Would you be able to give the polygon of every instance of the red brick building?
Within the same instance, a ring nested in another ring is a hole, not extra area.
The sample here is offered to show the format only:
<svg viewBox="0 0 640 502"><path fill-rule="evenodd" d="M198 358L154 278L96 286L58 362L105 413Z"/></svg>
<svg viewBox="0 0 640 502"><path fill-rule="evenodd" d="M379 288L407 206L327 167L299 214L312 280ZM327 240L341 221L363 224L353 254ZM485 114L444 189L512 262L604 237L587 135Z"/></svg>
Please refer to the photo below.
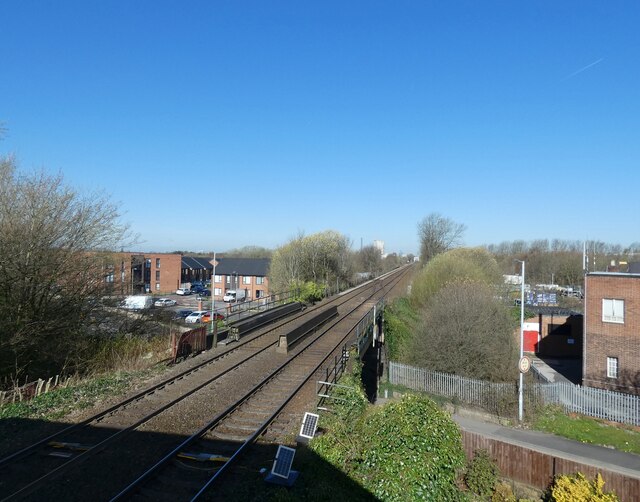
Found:
<svg viewBox="0 0 640 502"><path fill-rule="evenodd" d="M180 286L181 262L182 256L178 254L158 253L146 253L118 252L105 255L104 278L105 282L112 287L114 293L124 295L147 293L165 294L174 292Z"/></svg>
<svg viewBox="0 0 640 502"><path fill-rule="evenodd" d="M585 276L585 340L583 354L583 385L636 394L640 394L640 274L628 273L594 272Z"/></svg>

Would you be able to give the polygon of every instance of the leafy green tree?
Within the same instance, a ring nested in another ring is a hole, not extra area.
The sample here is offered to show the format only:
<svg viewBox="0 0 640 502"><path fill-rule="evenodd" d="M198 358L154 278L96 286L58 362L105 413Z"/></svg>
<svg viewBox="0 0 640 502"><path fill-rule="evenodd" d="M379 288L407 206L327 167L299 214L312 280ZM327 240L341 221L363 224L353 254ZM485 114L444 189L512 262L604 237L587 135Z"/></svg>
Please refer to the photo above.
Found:
<svg viewBox="0 0 640 502"><path fill-rule="evenodd" d="M284 245L275 250L271 261L269 274L270 284L273 291L284 291L293 288L302 283L310 281L318 285L331 286L337 281L345 283L351 279L352 271L352 262L349 239L335 231L326 231L308 236L300 234Z"/></svg>
<svg viewBox="0 0 640 502"><path fill-rule="evenodd" d="M503 283L502 274L495 260L487 250L480 248L459 248L439 255L432 260L419 272L414 281L411 292L411 299L414 304L421 306L425 305L434 294L449 282L463 280L469 280L480 283L498 285Z"/></svg>

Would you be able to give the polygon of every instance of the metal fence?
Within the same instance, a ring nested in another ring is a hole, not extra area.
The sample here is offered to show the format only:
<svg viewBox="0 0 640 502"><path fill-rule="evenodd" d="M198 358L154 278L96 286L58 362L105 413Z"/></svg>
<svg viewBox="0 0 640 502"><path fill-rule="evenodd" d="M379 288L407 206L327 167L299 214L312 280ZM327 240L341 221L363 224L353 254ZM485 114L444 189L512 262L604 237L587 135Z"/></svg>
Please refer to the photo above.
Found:
<svg viewBox="0 0 640 502"><path fill-rule="evenodd" d="M394 385L398 385L435 395L441 396L484 409L498 415L512 414L517 408L517 383L493 383L414 367L394 362L389 362L389 382ZM555 382L553 383L533 383L524 385L525 411L529 411L537 405L548 404L560 405L566 413L577 413L601 419L634 425L640 425L640 397L607 390L585 387L567 382Z"/></svg>

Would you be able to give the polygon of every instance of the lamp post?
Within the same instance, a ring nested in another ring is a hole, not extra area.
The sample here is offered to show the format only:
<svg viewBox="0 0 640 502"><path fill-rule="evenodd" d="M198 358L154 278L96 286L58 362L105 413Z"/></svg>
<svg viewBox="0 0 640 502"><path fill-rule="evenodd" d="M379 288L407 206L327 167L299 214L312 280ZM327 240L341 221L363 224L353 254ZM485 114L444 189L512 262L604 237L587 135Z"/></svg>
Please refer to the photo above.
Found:
<svg viewBox="0 0 640 502"><path fill-rule="evenodd" d="M217 322L215 310L215 283L216 261L216 254L214 251L213 264L213 274L211 278L211 296L212 300L211 307L211 323L213 335L213 348L217 348Z"/></svg>
<svg viewBox="0 0 640 502"><path fill-rule="evenodd" d="M524 300L525 278L525 260L514 260L521 263L521 297L520 328L520 340L519 365L519 377L518 400L518 418L521 423L523 420L523 387L524 373L522 370L522 362L524 355L523 347L524 341Z"/></svg>

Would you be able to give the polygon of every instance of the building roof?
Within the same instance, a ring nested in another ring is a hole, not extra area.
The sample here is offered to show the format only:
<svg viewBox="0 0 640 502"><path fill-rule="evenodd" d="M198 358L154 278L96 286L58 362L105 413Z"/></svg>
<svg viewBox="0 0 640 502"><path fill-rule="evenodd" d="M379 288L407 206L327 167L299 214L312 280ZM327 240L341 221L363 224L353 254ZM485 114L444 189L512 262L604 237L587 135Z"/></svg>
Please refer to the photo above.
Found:
<svg viewBox="0 0 640 502"><path fill-rule="evenodd" d="M267 276L270 262L270 259L266 258L219 258L216 268L216 274L221 275L231 275L236 274L244 276Z"/></svg>
<svg viewBox="0 0 640 502"><path fill-rule="evenodd" d="M211 269L213 266L211 262L213 258L203 257L199 257L183 256L181 268L184 269L190 269L194 270L201 269Z"/></svg>
<svg viewBox="0 0 640 502"><path fill-rule="evenodd" d="M587 276L600 276L619 277L636 278L640 278L640 271L636 272L591 272L587 273Z"/></svg>
<svg viewBox="0 0 640 502"><path fill-rule="evenodd" d="M628 269L629 273L634 274L640 274L640 262L630 262L628 265Z"/></svg>
<svg viewBox="0 0 640 502"><path fill-rule="evenodd" d="M217 263L216 270L216 275L231 275L236 274L242 276L267 276L270 262L269 258L216 258ZM212 270L213 257L202 257L182 256L182 269L198 270L199 269Z"/></svg>
<svg viewBox="0 0 640 502"><path fill-rule="evenodd" d="M570 316L583 315L581 312L569 309L559 307L555 306L537 306L527 305L526 308L527 311L534 312L537 314L548 315L553 315Z"/></svg>

